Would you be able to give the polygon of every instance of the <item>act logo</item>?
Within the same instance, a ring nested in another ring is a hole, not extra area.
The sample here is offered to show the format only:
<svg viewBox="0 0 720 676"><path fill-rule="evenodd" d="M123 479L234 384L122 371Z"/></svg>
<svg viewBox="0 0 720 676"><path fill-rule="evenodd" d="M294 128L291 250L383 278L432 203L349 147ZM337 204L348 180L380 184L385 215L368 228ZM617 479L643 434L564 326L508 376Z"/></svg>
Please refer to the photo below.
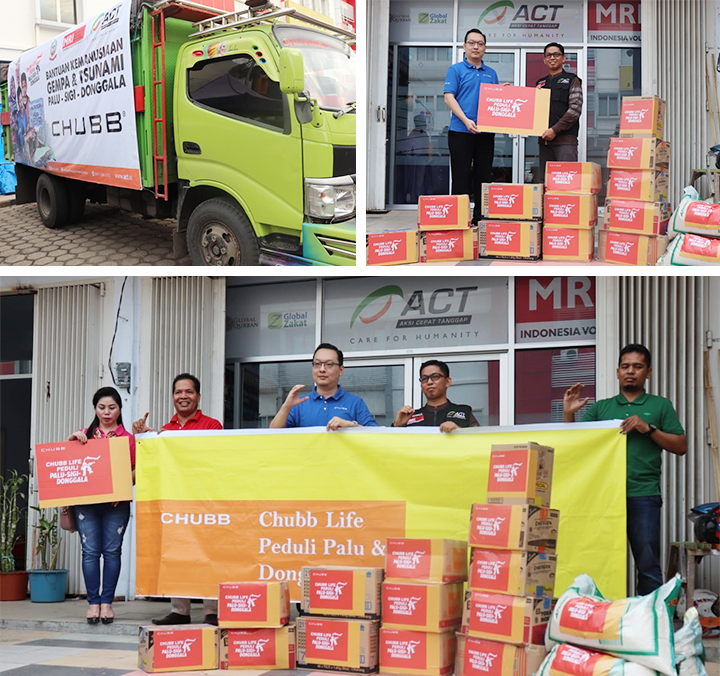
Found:
<svg viewBox="0 0 720 676"><path fill-rule="evenodd" d="M480 16L478 20L478 25L483 22L487 25L491 25L500 22L506 15L508 8L515 9L513 2L510 0L499 0L488 7Z"/></svg>
<svg viewBox="0 0 720 676"><path fill-rule="evenodd" d="M404 300L404 296L402 288L396 285L389 285L380 288L367 295L358 305L353 313L350 324L350 328L352 328L356 320L360 320L364 324L369 324L378 320L388 312L392 304L393 296L398 296ZM387 296L387 300L381 309L371 316L361 316L362 312L375 301Z"/></svg>

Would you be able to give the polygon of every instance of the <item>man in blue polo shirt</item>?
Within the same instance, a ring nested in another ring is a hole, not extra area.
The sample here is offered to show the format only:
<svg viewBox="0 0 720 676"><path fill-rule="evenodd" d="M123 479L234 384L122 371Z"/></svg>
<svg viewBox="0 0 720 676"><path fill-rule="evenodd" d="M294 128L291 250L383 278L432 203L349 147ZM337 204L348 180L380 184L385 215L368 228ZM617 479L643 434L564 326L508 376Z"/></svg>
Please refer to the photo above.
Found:
<svg viewBox="0 0 720 676"><path fill-rule="evenodd" d="M315 385L310 395L301 396L300 391L306 386L301 384L295 385L290 391L284 403L270 424L270 428L326 426L327 430L364 426L378 426L363 400L359 397L344 391L339 384L339 379L344 371L342 351L328 343L321 343L314 352L312 366Z"/></svg>
<svg viewBox="0 0 720 676"><path fill-rule="evenodd" d="M473 224L477 223L481 215L482 193L481 189L482 183L492 183L492 168L494 153L494 133L479 132L476 123L477 119L480 87L482 83L499 84L496 71L483 63L482 59L486 50L486 37L479 29L470 29L465 36L463 61L452 65L448 70L444 87L444 99L446 104L452 111L448 135L448 139L452 176L452 194L466 194L474 196L474 207Z"/></svg>
<svg viewBox="0 0 720 676"><path fill-rule="evenodd" d="M620 392L617 396L594 402L583 415L582 422L621 419L620 432L627 435L627 533L638 574L638 595L649 594L664 583L660 563L661 513L662 501L660 485L663 449L681 457L687 450L687 440L672 403L666 398L649 394L644 389L645 383L651 374L651 354L643 345L631 344L621 349L617 372ZM583 385L578 382L565 392L563 406L564 422L574 422L575 415L589 400L580 396Z"/></svg>

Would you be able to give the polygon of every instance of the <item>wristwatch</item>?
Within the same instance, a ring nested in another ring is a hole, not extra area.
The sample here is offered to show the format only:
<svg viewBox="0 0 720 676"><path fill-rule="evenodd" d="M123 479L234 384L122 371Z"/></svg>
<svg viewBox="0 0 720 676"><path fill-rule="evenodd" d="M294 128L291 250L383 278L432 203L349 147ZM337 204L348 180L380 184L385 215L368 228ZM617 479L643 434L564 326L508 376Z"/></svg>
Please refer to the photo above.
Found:
<svg viewBox="0 0 720 676"><path fill-rule="evenodd" d="M645 436L651 436L654 432L658 430L657 426L656 426L653 424L647 424L649 425L649 429L648 432L645 433Z"/></svg>

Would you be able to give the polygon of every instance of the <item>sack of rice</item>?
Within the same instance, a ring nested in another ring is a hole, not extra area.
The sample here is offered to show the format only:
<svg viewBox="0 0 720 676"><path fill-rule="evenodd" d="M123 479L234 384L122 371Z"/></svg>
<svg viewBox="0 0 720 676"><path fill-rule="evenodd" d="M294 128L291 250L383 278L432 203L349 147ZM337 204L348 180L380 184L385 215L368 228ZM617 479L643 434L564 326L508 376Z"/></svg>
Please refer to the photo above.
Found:
<svg viewBox="0 0 720 676"><path fill-rule="evenodd" d="M623 658L670 676L676 676L673 637L672 612L668 605L677 599L681 583L680 575L674 578L650 594L640 597L633 597L615 601L609 601L603 597L590 576L582 575L577 577L571 587L561 595L551 615L546 634L546 647L550 650L555 644L568 642Z"/></svg>
<svg viewBox="0 0 720 676"><path fill-rule="evenodd" d="M676 662L680 676L707 676L707 672L704 666L705 656L705 651L702 639L703 630L699 620L698 608L692 607L685 613L683 626L675 632L674 638L675 646Z"/></svg>
<svg viewBox="0 0 720 676"><path fill-rule="evenodd" d="M668 236L672 238L679 234L691 233L709 237L720 237L720 204L715 204L701 200L699 195L695 189L689 186L684 189L684 195L670 219L668 226Z"/></svg>
<svg viewBox="0 0 720 676"><path fill-rule="evenodd" d="M544 660L540 668L533 676L657 676L657 672L642 665L603 653L594 651L569 644L561 644L555 646Z"/></svg>
<svg viewBox="0 0 720 676"><path fill-rule="evenodd" d="M667 266L707 266L720 265L720 238L714 238L688 233L675 238L670 244L665 252L658 260L656 265Z"/></svg>

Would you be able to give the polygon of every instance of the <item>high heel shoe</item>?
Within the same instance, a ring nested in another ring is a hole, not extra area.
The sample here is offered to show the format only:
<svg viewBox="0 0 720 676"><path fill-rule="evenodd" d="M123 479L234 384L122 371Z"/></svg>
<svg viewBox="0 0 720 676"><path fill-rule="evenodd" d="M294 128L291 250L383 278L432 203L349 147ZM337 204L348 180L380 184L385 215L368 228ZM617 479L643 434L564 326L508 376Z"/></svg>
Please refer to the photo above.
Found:
<svg viewBox="0 0 720 676"><path fill-rule="evenodd" d="M103 624L106 625L112 624L114 620L114 612L110 604L102 604L102 611L105 613L101 615L100 619ZM108 614L108 610L110 614Z"/></svg>
<svg viewBox="0 0 720 676"><path fill-rule="evenodd" d="M100 621L99 612L100 614L100 607L96 605L92 605L88 610L88 614L86 615L86 619L88 624L93 625L98 624ZM97 608L97 614L91 613L92 608Z"/></svg>

